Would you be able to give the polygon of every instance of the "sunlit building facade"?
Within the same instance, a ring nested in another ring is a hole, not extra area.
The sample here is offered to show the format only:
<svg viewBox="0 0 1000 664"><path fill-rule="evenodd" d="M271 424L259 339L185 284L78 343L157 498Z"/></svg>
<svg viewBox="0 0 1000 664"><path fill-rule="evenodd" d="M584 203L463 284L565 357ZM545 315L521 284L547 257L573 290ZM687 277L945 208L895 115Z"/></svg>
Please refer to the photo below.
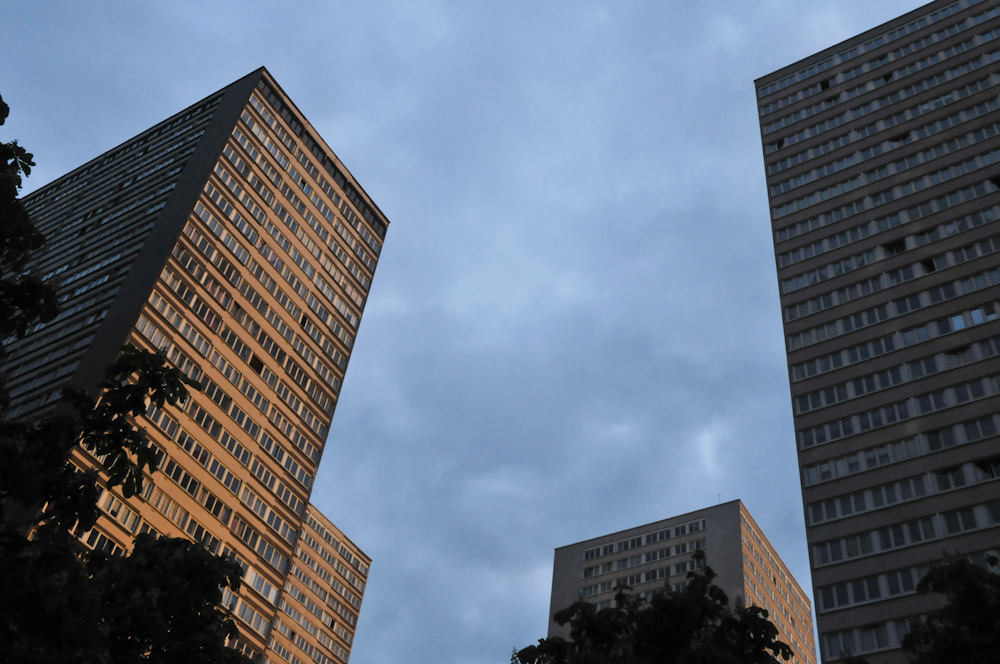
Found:
<svg viewBox="0 0 1000 664"><path fill-rule="evenodd" d="M348 661L371 560L308 502L387 227L384 216L265 69L261 68L28 196L24 203L49 242L34 265L39 274L57 284L62 313L6 347L12 418L51 413L68 386L95 387L123 344L165 351L171 362L203 386L182 407L150 408L142 423L159 453L158 468L140 496L125 500L117 489L103 490L100 523L81 538L88 546L108 551L128 550L135 535L145 532L193 538L214 552L235 555L245 570L239 596L226 592L242 633L236 646L256 661L337 663ZM80 467L102 469L100 461L79 448L73 458Z"/></svg>
<svg viewBox="0 0 1000 664"><path fill-rule="evenodd" d="M937 1L757 80L756 86L821 650L825 662L839 661L849 652L876 662L900 662L909 619L926 615L941 606L941 598L917 594L914 588L928 568L946 555L961 555L983 564L985 554L1000 547L1000 381L1000 4L994 0Z"/></svg>
<svg viewBox="0 0 1000 664"><path fill-rule="evenodd" d="M792 662L799 664L816 664L811 602L739 499L704 509L562 547L555 550L548 636L569 637L569 625L560 626L552 619L555 613L582 599L601 609L613 607L617 587L628 586L634 592L647 597L661 589L682 590L688 582L687 575L708 565L717 576L713 582L724 591L732 604L737 601L766 609L779 632L778 638L790 646L794 654ZM699 561L695 552L702 552L705 557Z"/></svg>

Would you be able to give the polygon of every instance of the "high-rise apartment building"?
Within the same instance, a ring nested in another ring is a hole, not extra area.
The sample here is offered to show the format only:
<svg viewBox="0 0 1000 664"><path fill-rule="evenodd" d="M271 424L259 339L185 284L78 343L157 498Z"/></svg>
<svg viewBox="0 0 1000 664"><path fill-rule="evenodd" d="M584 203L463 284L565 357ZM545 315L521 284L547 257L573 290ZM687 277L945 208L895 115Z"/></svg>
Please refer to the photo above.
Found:
<svg viewBox="0 0 1000 664"><path fill-rule="evenodd" d="M192 537L214 552L233 554L245 568L240 596L226 595L239 620L241 648L256 661L338 663L348 659L371 560L308 502L387 226L384 216L265 69L260 69L33 193L24 202L48 242L33 266L57 285L62 311L54 321L34 327L24 339L9 343L6 365L14 417L41 415L55 408L63 389L72 384L93 390L124 344L164 350L172 363L203 385L182 408L149 409L143 423L160 454L157 470L141 495L126 500L116 489L103 490L100 523L81 538L88 546L113 551L128 549L137 532ZM73 459L80 467L102 469L101 461L78 448Z"/></svg>
<svg viewBox="0 0 1000 664"><path fill-rule="evenodd" d="M1000 4L994 0L937 1L758 80L756 85L821 649L825 661L836 661L849 651L874 661L903 661L899 646L908 629L907 618L928 613L941 605L938 598L916 595L914 587L928 567L948 554L978 559L1000 546L1000 441L1000 287Z"/></svg>
<svg viewBox="0 0 1000 664"><path fill-rule="evenodd" d="M646 597L665 586L678 591L685 586L688 573L707 565L719 576L713 582L727 594L731 604L738 599L747 604L765 608L779 632L779 639L791 646L796 664L812 664L816 662L811 603L741 501L737 500L562 547L555 550L548 636L569 637L569 625L560 626L551 619L554 614L582 599L602 608L612 607L618 585L630 586L632 591ZM698 550L706 555L700 562L693 557Z"/></svg>

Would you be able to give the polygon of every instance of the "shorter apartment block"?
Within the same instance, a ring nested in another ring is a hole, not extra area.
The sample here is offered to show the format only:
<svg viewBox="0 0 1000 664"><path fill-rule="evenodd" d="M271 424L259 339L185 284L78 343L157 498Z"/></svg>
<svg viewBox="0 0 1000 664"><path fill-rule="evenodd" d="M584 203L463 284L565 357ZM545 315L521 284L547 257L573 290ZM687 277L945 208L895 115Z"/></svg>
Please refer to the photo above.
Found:
<svg viewBox="0 0 1000 664"><path fill-rule="evenodd" d="M286 662L304 664L308 662L333 662L323 653L328 650L346 663L349 659L371 559L341 533L335 525L310 504L298 535L295 552L277 604L278 613L273 622L268 645L268 662L277 662L272 653Z"/></svg>
<svg viewBox="0 0 1000 664"><path fill-rule="evenodd" d="M687 574L708 564L717 575L715 582L729 597L732 606L739 599L746 604L765 608L779 631L779 638L794 650L793 663L812 664L816 662L810 600L788 570L740 500L730 502L555 549L548 635L568 638L569 626L558 626L550 616L581 598L600 608L613 607L616 586L627 585L644 597L664 588L683 590L687 582ZM699 550L706 558L698 562L693 555Z"/></svg>

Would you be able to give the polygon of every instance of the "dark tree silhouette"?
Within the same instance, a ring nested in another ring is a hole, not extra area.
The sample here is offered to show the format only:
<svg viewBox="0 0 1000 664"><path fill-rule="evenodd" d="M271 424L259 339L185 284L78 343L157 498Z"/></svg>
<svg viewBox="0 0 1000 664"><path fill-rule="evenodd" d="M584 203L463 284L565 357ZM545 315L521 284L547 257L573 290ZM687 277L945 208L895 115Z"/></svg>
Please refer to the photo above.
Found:
<svg viewBox="0 0 1000 664"><path fill-rule="evenodd" d="M903 646L914 664L942 664L956 662L967 664L985 664L1000 661L1000 574L976 565L964 558L955 558L931 568L917 587L919 592L945 595L949 603L938 612L925 619L911 622L911 630L904 640ZM1000 563L996 557L988 557L985 562L995 569Z"/></svg>

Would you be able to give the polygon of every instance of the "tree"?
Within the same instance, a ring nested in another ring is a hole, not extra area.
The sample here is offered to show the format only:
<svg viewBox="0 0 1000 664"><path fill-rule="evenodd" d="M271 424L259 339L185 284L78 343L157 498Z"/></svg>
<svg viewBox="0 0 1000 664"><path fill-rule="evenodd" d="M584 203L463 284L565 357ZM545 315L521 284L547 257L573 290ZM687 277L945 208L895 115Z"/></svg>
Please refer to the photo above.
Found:
<svg viewBox="0 0 1000 664"><path fill-rule="evenodd" d="M792 652L788 646L777 639L777 629L768 619L768 611L758 607L737 606L730 609L725 593L711 582L716 574L707 566L703 572L689 572L687 586L681 591L664 590L656 592L648 602L633 595L628 587L619 587L615 597L615 606L598 611L593 605L581 600L554 615L554 619L559 625L571 624L570 641L559 637L540 639L538 644L513 653L511 664L771 664L791 658Z"/></svg>
<svg viewBox="0 0 1000 664"><path fill-rule="evenodd" d="M233 619L221 605L224 587L238 590L242 568L234 561L217 557L187 539L138 537L130 556L85 551L76 536L90 530L99 518L97 474L78 470L68 459L75 446L82 445L103 461L108 487L119 487L126 498L141 492L146 471L153 472L156 455L144 431L133 422L152 402L159 407L183 401L197 384L169 365L162 354L126 347L101 383L99 400L80 390L68 390L64 409L54 416L8 421L9 397L5 379L0 375L0 662L124 664L141 660L158 663L210 664L245 661L239 653L224 646L226 638L238 634ZM23 337L32 325L50 320L58 313L55 289L30 272L31 255L45 244L18 197L23 175L29 175L33 157L15 142L0 144L0 362L6 357L5 340ZM10 110L0 97L0 125Z"/></svg>
<svg viewBox="0 0 1000 664"><path fill-rule="evenodd" d="M1000 574L993 570L1000 567L1000 560L994 556L985 556L985 565L978 565L963 557L951 558L930 568L916 588L919 593L944 595L949 601L941 610L923 618L910 618L908 632L901 645L912 664L992 664L997 661L1000 650ZM868 664L868 660L863 657L849 655L843 659L843 664Z"/></svg>
<svg viewBox="0 0 1000 664"><path fill-rule="evenodd" d="M904 639L903 646L915 664L942 664L956 662L967 664L984 664L996 662L1000 654L1000 575L963 558L954 558L931 568L918 585L918 592L944 595L949 603L938 612L922 620L911 621L911 631ZM988 556L985 561L992 567L997 567L1000 562L996 557Z"/></svg>
<svg viewBox="0 0 1000 664"><path fill-rule="evenodd" d="M25 273L25 268L33 253L44 245L44 236L36 229L18 196L22 182L22 174L28 176L33 165L33 156L15 141L0 144L0 341L14 335L23 336L30 325L48 320L55 316L57 307L54 289L48 287L35 275ZM9 108L0 97L0 125L4 124L9 113ZM5 358L5 352L0 347L0 363ZM2 389L4 383L0 381L0 390L6 400L6 391Z"/></svg>

